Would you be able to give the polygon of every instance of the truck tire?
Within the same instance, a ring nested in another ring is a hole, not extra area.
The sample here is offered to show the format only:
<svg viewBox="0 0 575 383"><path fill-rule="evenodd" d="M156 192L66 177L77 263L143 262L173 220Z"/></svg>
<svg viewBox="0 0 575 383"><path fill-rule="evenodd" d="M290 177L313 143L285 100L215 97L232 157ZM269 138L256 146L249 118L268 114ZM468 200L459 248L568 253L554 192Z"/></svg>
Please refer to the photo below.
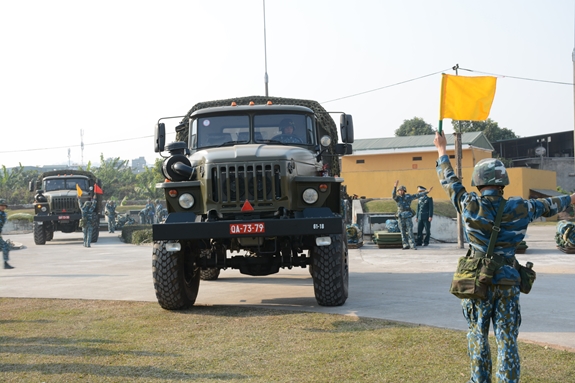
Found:
<svg viewBox="0 0 575 383"><path fill-rule="evenodd" d="M220 269L218 268L208 268L210 269L202 270L200 272L200 276L201 280L217 280L220 274Z"/></svg>
<svg viewBox="0 0 575 383"><path fill-rule="evenodd" d="M46 242L46 231L44 225L40 225L39 222L34 222L33 226L34 232L34 241L36 245L44 245Z"/></svg>
<svg viewBox="0 0 575 383"><path fill-rule="evenodd" d="M343 235L331 235L332 243L328 246L314 246L311 251L312 255L312 266L311 271L314 287L315 296L319 305L324 306L339 306L344 304L348 296L348 283L349 277L347 248L345 245Z"/></svg>
<svg viewBox="0 0 575 383"><path fill-rule="evenodd" d="M152 264L154 288L158 302L162 308L169 310L181 310L191 307L195 302L198 293L200 281L200 269L195 263L186 261L183 251L175 252L168 252L165 247L167 241L155 241L153 248L153 259Z"/></svg>
<svg viewBox="0 0 575 383"><path fill-rule="evenodd" d="M91 241L92 243L96 243L98 241L99 237L99 232L100 224L98 216L97 218L92 221L92 234Z"/></svg>
<svg viewBox="0 0 575 383"><path fill-rule="evenodd" d="M48 224L45 228L45 233L46 241L52 241L54 236L54 224L52 223L51 222L49 226Z"/></svg>

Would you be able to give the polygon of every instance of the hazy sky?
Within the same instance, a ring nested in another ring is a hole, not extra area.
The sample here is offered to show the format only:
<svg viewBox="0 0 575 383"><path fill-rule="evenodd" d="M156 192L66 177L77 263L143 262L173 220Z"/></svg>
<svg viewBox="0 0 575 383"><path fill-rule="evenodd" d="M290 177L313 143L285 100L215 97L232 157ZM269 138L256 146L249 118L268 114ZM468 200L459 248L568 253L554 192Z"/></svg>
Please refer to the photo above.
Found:
<svg viewBox="0 0 575 383"><path fill-rule="evenodd" d="M100 163L100 155L130 160L143 155L150 164L159 157L153 150L153 127L160 117L182 115L199 101L265 94L263 0L102 1L0 1L1 62L0 67L0 166L59 164L68 163L68 148L71 163L82 163L81 129L84 143L83 162ZM574 8L573 0L405 0L342 1L336 0L266 0L267 58L270 96L316 99L329 111L342 111L353 114L356 138L390 137L404 121L418 116L437 128L441 72L452 74L454 64L476 72L459 71L460 75L500 74L490 118L522 137L574 129L573 86L511 78L517 77L573 84ZM450 134L453 130L448 119L443 128Z"/></svg>

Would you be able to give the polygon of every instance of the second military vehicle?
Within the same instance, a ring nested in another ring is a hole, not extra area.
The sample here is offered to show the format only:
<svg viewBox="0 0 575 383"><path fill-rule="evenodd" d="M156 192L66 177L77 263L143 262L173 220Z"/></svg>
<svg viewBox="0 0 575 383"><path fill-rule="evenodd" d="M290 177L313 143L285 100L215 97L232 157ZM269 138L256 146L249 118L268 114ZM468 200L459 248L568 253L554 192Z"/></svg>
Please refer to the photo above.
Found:
<svg viewBox="0 0 575 383"><path fill-rule="evenodd" d="M101 189L101 182L91 172L79 170L56 170L42 173L38 179L30 181L29 190L36 193L34 200L35 215L33 224L34 232L34 242L38 245L43 245L48 241L52 240L55 231L69 233L82 231L80 225L82 214L80 206L88 200L93 200L96 204L96 208L93 221L89 224L93 225L92 236L92 242L97 242L99 235L99 229L102 207L102 195L97 193L97 189Z"/></svg>

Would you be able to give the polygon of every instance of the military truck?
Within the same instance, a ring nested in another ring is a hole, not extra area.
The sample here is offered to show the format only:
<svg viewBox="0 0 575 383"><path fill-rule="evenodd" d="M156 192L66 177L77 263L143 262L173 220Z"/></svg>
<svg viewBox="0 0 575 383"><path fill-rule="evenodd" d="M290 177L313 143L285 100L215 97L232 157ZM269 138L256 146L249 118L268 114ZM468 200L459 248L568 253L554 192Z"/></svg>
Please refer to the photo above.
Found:
<svg viewBox="0 0 575 383"><path fill-rule="evenodd" d="M339 112L342 143L338 143L337 127L330 114L316 101L271 97L254 96L198 103L186 115L159 119L155 132L155 150L165 158L161 169L166 181L156 185L165 195L168 214L164 223L153 225L153 279L157 300L164 309L175 310L188 308L195 303L201 280L217 280L222 269L237 269L245 275L264 276L279 272L280 268L308 267L313 280L315 297L319 305L336 306L344 304L348 296L348 258L346 234L341 212L342 186L343 179L339 176L339 156L351 153L353 138L353 123L350 115ZM181 119L176 128L176 142L165 145L165 121L169 118Z"/></svg>
<svg viewBox="0 0 575 383"><path fill-rule="evenodd" d="M30 181L29 190L37 193L34 197L34 205L35 213L33 225L34 233L34 241L36 245L43 245L48 241L52 241L55 230L66 233L79 232L83 231L80 226L81 212L80 205L89 200L94 200L97 206L91 223L93 227L92 234L92 242L97 242L99 235L99 226L102 208L102 195L95 192L95 184L101 189L101 182L91 172L79 170L68 170L47 171L41 174L37 180ZM82 192L79 198L78 187Z"/></svg>

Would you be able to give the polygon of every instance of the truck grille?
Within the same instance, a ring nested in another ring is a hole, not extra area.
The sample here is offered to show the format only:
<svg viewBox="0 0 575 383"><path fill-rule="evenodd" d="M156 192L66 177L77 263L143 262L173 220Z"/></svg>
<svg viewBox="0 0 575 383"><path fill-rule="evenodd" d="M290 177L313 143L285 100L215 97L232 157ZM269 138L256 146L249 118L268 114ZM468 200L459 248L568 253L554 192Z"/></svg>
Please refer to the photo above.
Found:
<svg viewBox="0 0 575 383"><path fill-rule="evenodd" d="M212 187L212 194L214 202L231 203L240 203L247 200L253 203L272 203L274 200L282 198L282 194L280 178L280 168L279 164L270 164L261 164L227 165L219 165L211 169Z"/></svg>
<svg viewBox="0 0 575 383"><path fill-rule="evenodd" d="M75 197L53 197L52 200L52 212L75 212L79 211L78 199Z"/></svg>

